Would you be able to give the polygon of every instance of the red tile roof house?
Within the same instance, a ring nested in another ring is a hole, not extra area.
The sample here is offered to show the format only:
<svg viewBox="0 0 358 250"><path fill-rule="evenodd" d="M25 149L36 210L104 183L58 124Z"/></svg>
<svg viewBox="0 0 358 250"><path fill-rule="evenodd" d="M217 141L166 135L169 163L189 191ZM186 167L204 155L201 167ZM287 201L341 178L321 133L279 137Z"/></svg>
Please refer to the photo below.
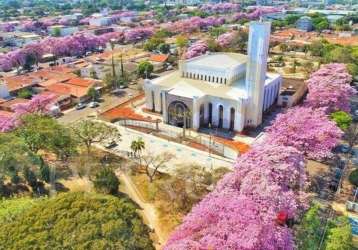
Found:
<svg viewBox="0 0 358 250"><path fill-rule="evenodd" d="M153 64L154 68L154 71L157 72L164 70L165 63L166 63L169 57L169 55L163 54L151 54L149 58L149 62Z"/></svg>
<svg viewBox="0 0 358 250"><path fill-rule="evenodd" d="M49 91L58 95L70 95L73 103L83 102L88 101L89 97L87 95L88 91L91 87L95 87L97 86L99 82L95 80L91 79L85 79L77 77L78 78L72 78L67 81L63 82L59 82L49 85L45 87L47 91Z"/></svg>

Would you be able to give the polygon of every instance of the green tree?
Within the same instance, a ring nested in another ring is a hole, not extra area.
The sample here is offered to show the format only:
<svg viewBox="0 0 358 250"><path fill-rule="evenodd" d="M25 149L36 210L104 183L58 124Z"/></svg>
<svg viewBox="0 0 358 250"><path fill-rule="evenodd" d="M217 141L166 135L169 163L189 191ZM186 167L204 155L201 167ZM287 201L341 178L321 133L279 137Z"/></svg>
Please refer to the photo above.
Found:
<svg viewBox="0 0 358 250"><path fill-rule="evenodd" d="M116 87L116 79L111 73L107 73L104 78L103 81L104 84L109 88L114 88L115 85Z"/></svg>
<svg viewBox="0 0 358 250"><path fill-rule="evenodd" d="M82 121L75 123L72 127L75 136L80 143L86 147L87 153L89 156L91 152L91 148L94 143L102 143L108 140L118 140L121 136L119 132L116 128L106 124L106 123L96 121L88 120L82 120Z"/></svg>
<svg viewBox="0 0 358 250"><path fill-rule="evenodd" d="M304 215L302 220L298 228L297 233L297 237L296 237L298 249L311 250L316 250L318 247L320 243L321 229L322 227L321 222L319 216L319 205L315 204L304 214Z"/></svg>
<svg viewBox="0 0 358 250"><path fill-rule="evenodd" d="M141 62L138 66L137 71L139 76L143 78L149 78L154 69L154 67L151 63L147 61L145 61Z"/></svg>
<svg viewBox="0 0 358 250"><path fill-rule="evenodd" d="M148 51L153 51L157 49L160 44L165 43L165 41L161 38L159 38L154 36L147 40L147 41L144 45L144 49Z"/></svg>
<svg viewBox="0 0 358 250"><path fill-rule="evenodd" d="M35 114L30 114L22 117L22 124L17 128L15 132L18 136L24 140L28 147L33 153L38 154L40 150L48 151L53 153L57 155L58 159L65 160L71 155L76 153L77 144L72 135L70 130L51 117Z"/></svg>
<svg viewBox="0 0 358 250"><path fill-rule="evenodd" d="M140 154L145 148L145 143L142 138L140 138L131 142L131 146L130 147L135 156L137 156L138 152Z"/></svg>
<svg viewBox="0 0 358 250"><path fill-rule="evenodd" d="M170 51L170 45L165 43L162 43L158 45L157 49L163 54L168 54Z"/></svg>
<svg viewBox="0 0 358 250"><path fill-rule="evenodd" d="M351 115L343 111L339 111L332 113L330 116L331 120L332 120L336 122L337 126L343 130L347 130L350 126L352 122L352 118Z"/></svg>
<svg viewBox="0 0 358 250"><path fill-rule="evenodd" d="M61 29L59 27L55 27L52 31L52 36L56 37L60 37L61 35Z"/></svg>
<svg viewBox="0 0 358 250"><path fill-rule="evenodd" d="M34 191L37 189L38 185L37 177L34 171L31 169L27 167L26 167L23 172L24 177L29 186L31 186Z"/></svg>
<svg viewBox="0 0 358 250"><path fill-rule="evenodd" d="M68 193L60 194L56 197L37 201L36 204L14 215L11 220L1 221L0 240L0 246L6 246L7 249L48 249L50 245L54 249L86 249L90 250L107 249L137 249L154 250L153 243L150 237L150 229L143 223L141 218L137 211L137 207L132 201L127 198L91 193L82 193L70 192ZM37 230L33 230L35 226Z"/></svg>
<svg viewBox="0 0 358 250"><path fill-rule="evenodd" d="M325 42L321 40L316 40L318 41L313 41L309 46L309 50L313 56L323 56L324 52L324 44Z"/></svg>
<svg viewBox="0 0 358 250"><path fill-rule="evenodd" d="M93 68L90 72L90 77L94 79L98 79L98 77L96 72Z"/></svg>
<svg viewBox="0 0 358 250"><path fill-rule="evenodd" d="M98 91L93 87L92 87L88 89L87 95L93 100L91 101L96 101L98 98Z"/></svg>
<svg viewBox="0 0 358 250"><path fill-rule="evenodd" d="M325 60L328 62L344 63L348 63L352 62L351 52L352 52L350 48L345 47L341 47L335 46L334 48L324 55Z"/></svg>
<svg viewBox="0 0 358 250"><path fill-rule="evenodd" d="M93 181L94 187L96 191L105 194L111 194L113 195L118 193L119 181L119 180L115 173L109 168L104 168L99 171L96 175L94 180Z"/></svg>
<svg viewBox="0 0 358 250"><path fill-rule="evenodd" d="M27 54L25 57L25 62L23 66L23 69L27 71L28 71L32 70L33 64L34 66L37 62L37 57L36 59L35 55L31 54Z"/></svg>
<svg viewBox="0 0 358 250"><path fill-rule="evenodd" d="M227 31L228 30L223 27L212 27L211 29L210 27L209 33L212 37L216 39L217 38L221 35L227 32Z"/></svg>
<svg viewBox="0 0 358 250"><path fill-rule="evenodd" d="M29 99L32 97L32 92L30 90L26 89L24 89L20 90L17 94L17 96L18 98Z"/></svg>
<svg viewBox="0 0 358 250"><path fill-rule="evenodd" d="M183 52L183 49L187 46L189 41L188 40L185 36L180 35L176 37L176 42L175 42L177 47L178 47L179 54L180 56Z"/></svg>
<svg viewBox="0 0 358 250"><path fill-rule="evenodd" d="M286 26L287 25L295 25L298 20L303 15L299 15L291 14L292 15L287 15L285 19Z"/></svg>
<svg viewBox="0 0 358 250"><path fill-rule="evenodd" d="M3 179L5 177L9 177L14 184L17 184L20 180L19 173L21 173L27 168L31 168L40 164L39 157L31 151L25 141L21 138L17 136L13 133L0 133L0 179Z"/></svg>
<svg viewBox="0 0 358 250"><path fill-rule="evenodd" d="M157 38L159 38L163 39L168 37L171 36L171 32L168 31L164 29L160 29L160 30L156 32L154 36Z"/></svg>
<svg viewBox="0 0 358 250"><path fill-rule="evenodd" d="M325 250L349 250L353 249L352 240L352 229L349 221L347 217L341 216L343 217L339 217L333 221L332 221L330 226L327 232L327 236L325 244Z"/></svg>

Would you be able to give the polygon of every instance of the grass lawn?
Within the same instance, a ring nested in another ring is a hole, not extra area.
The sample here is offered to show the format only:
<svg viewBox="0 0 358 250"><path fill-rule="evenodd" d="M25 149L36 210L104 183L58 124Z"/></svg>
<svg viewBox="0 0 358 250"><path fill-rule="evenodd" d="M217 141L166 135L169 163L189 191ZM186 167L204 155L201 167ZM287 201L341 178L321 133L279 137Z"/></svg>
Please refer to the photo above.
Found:
<svg viewBox="0 0 358 250"><path fill-rule="evenodd" d="M130 177L138 190L145 202L153 204L157 210L161 228L162 231L168 238L170 234L181 222L184 215L176 211L170 209L171 205L169 201L161 200L160 197L155 195L155 179L153 183L148 182L148 177L144 174L137 174L135 175L131 175ZM162 180L169 177L166 175L161 175L159 178Z"/></svg>

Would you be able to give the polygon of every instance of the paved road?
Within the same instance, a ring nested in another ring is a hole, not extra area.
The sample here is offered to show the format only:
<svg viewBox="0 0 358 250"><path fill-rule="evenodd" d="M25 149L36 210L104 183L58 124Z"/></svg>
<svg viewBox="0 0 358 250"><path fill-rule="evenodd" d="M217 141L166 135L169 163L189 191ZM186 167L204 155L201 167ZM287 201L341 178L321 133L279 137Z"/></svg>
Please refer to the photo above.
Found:
<svg viewBox="0 0 358 250"><path fill-rule="evenodd" d="M134 96L138 94L138 91L133 89L128 88L123 90L124 94L120 96L112 95L107 94L102 97L103 101L98 108L93 108L87 107L81 110L76 110L75 108L65 111L63 116L58 119L61 123L65 124L69 124L89 116L96 116L97 114L116 106L127 101Z"/></svg>

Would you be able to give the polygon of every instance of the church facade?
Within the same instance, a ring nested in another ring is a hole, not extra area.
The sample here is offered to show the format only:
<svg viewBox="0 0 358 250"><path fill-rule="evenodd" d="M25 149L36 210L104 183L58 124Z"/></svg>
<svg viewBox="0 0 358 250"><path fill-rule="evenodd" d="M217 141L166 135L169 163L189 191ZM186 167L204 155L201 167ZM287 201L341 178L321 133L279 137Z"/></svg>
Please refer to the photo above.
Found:
<svg viewBox="0 0 358 250"><path fill-rule="evenodd" d="M262 113L275 103L279 94L282 81L281 75L266 72L271 24L267 22L251 22L248 47L248 56L236 53L210 53L180 62L179 70L152 80L146 79L144 85L146 100L146 108L162 114L164 122L176 126L197 129L210 126L240 132L246 127L258 127L262 122Z"/></svg>

